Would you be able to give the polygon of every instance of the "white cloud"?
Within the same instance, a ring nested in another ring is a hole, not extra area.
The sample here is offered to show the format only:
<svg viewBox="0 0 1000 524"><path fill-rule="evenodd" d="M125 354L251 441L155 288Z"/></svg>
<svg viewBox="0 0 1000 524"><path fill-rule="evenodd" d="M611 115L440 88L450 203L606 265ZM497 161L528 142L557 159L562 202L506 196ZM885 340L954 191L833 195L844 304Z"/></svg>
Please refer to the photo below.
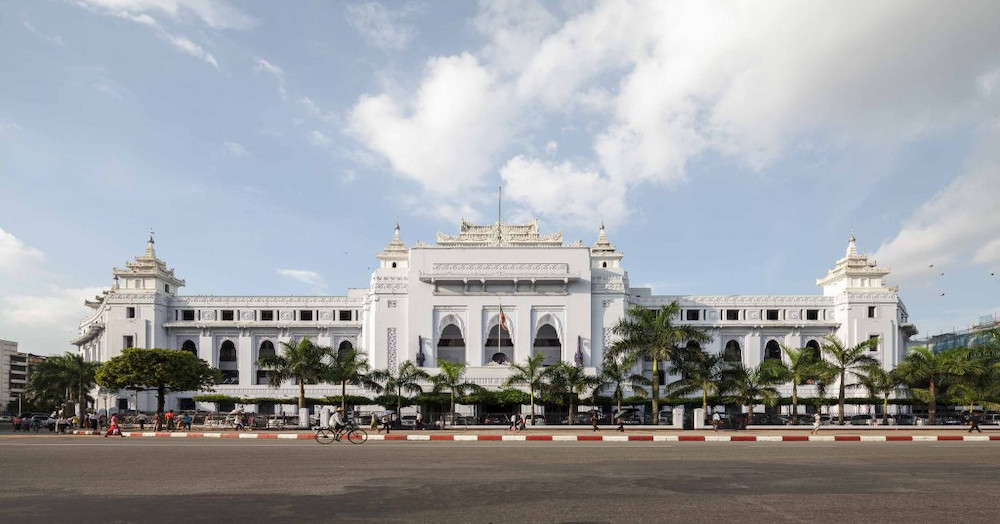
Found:
<svg viewBox="0 0 1000 524"><path fill-rule="evenodd" d="M398 50L403 49L415 34L415 30L403 22L410 9L405 9L394 11L386 8L378 2L368 2L363 4L347 5L345 16L347 20L361 35L370 45L383 49L392 50Z"/></svg>
<svg viewBox="0 0 1000 524"><path fill-rule="evenodd" d="M19 239L11 233L0 228L0 272L15 274L31 269L38 264L44 261L45 257L43 253L37 249L26 245Z"/></svg>
<svg viewBox="0 0 1000 524"><path fill-rule="evenodd" d="M326 134L318 130L314 130L307 134L307 138L309 142L316 146L322 148L326 148L333 142Z"/></svg>
<svg viewBox="0 0 1000 524"><path fill-rule="evenodd" d="M368 147L386 157L397 172L441 196L455 195L477 189L503 146L508 143L512 131L510 99L507 90L498 84L493 75L469 53L456 56L434 58L428 62L420 89L409 103L401 103L388 95L364 96L355 105L349 116L349 131Z"/></svg>
<svg viewBox="0 0 1000 524"><path fill-rule="evenodd" d="M45 34L36 29L34 25L27 21L23 21L22 25L30 32L41 39L52 43L58 46L64 46L64 43L62 37L58 35L51 35Z"/></svg>
<svg viewBox="0 0 1000 524"><path fill-rule="evenodd" d="M1000 208L997 204L997 197L1000 193L1000 161L972 168L968 172L957 178L922 206L904 223L896 236L879 248L875 255L881 262L892 267L892 276L895 281L904 282L925 276L929 265L934 264L937 269L944 269L949 265L984 264L1000 264Z"/></svg>
<svg viewBox="0 0 1000 524"><path fill-rule="evenodd" d="M89 310L83 303L85 299L93 299L102 293L106 288L95 287L77 288L64 288L52 286L46 289L43 295L12 295L0 297L4 304L5 323L9 326L19 328L44 328L63 329L66 334L66 345L78 321L85 316Z"/></svg>
<svg viewBox="0 0 1000 524"><path fill-rule="evenodd" d="M12 133L18 131L22 129L17 123L0 121L0 134L7 133Z"/></svg>
<svg viewBox="0 0 1000 524"><path fill-rule="evenodd" d="M240 157L248 155L249 151L241 144L236 142L229 141L225 141L223 144L223 148L231 155L235 157Z"/></svg>
<svg viewBox="0 0 1000 524"><path fill-rule="evenodd" d="M558 143L553 140L549 140L545 146L545 153L551 156L556 154L558 150Z"/></svg>
<svg viewBox="0 0 1000 524"><path fill-rule="evenodd" d="M101 11L116 13L140 14L153 12L163 14L179 22L184 22L195 19L214 29L249 29L255 26L257 22L251 17L223 0L77 0L78 4Z"/></svg>
<svg viewBox="0 0 1000 524"><path fill-rule="evenodd" d="M505 183L505 194L540 214L566 222L592 222L595 215L603 215L609 223L617 223L624 219L627 213L624 203L625 187L594 171L582 170L568 162L557 164L516 156L500 169L500 174Z"/></svg>
<svg viewBox="0 0 1000 524"><path fill-rule="evenodd" d="M281 275L309 285L314 292L319 293L326 293L328 285L324 278L314 271L293 269L278 269L277 272Z"/></svg>
<svg viewBox="0 0 1000 524"><path fill-rule="evenodd" d="M266 60L259 57L255 59L255 72L265 72L274 76L277 80L279 93L282 99L286 99L287 95L285 87L284 73L282 68L272 64ZM310 102L312 101L307 98L303 97Z"/></svg>
<svg viewBox="0 0 1000 524"><path fill-rule="evenodd" d="M688 2L605 0L560 22L549 10L530 2L484 2L473 24L489 41L479 53L431 58L420 84L410 95L363 95L353 109L348 128L367 148L385 157L397 173L440 195L483 190L486 174L502 165L501 157L517 134L585 114L581 131L593 146L587 157L573 162L632 191L644 184L674 184L687 179L689 162L706 153L722 153L746 168L763 170L802 146L838 151L890 151L898 146L998 116L994 93L1000 36L993 21L1000 17L1000 3L970 3L960 10L938 2L894 2L837 4L784 2L731 4ZM619 191L615 208L624 208L625 191Z"/></svg>

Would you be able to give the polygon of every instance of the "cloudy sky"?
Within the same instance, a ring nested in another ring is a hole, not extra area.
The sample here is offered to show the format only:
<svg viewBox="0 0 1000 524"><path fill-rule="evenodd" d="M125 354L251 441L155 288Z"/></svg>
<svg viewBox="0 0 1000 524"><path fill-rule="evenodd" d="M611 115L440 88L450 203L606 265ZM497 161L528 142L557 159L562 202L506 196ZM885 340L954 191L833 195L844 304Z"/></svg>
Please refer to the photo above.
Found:
<svg viewBox="0 0 1000 524"><path fill-rule="evenodd" d="M307 2L285 3L193 0L4 1L0 22L0 338L17 340L25 351L48 354L72 349L68 342L85 310L81 301L111 284L111 268L142 252L150 227L156 231L157 251L187 281L186 294L345 294L348 287L366 287L375 254L390 238L397 219L407 244L457 230L459 220L495 221L497 186L503 185L505 220L539 219L543 232L563 231L566 239L592 243L602 219L625 258L632 283L662 294L806 294L844 252L852 228L860 248L894 270L891 276L922 335L960 328L1000 308L1000 242L1000 2L645 2L525 1L361 3Z"/></svg>

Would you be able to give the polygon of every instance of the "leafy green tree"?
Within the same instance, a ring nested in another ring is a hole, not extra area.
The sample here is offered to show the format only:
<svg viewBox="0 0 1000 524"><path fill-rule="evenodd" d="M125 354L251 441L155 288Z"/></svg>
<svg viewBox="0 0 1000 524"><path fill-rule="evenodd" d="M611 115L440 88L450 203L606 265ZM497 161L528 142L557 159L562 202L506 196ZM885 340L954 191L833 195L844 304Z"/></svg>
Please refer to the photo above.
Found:
<svg viewBox="0 0 1000 524"><path fill-rule="evenodd" d="M739 364L726 372L726 379L723 385L723 390L731 396L737 402L747 408L747 424L752 423L753 407L760 402L773 407L781 397L774 386L782 382L782 370L775 361L766 361L755 367L749 367Z"/></svg>
<svg viewBox="0 0 1000 524"><path fill-rule="evenodd" d="M529 389L531 412L532 413L531 420L533 426L536 422L536 416L535 403L536 393L544 388L546 376L545 373L546 367L542 365L545 357L541 354L537 354L529 357L525 364L511 363L511 374L502 385L509 388L513 385L527 385Z"/></svg>
<svg viewBox="0 0 1000 524"><path fill-rule="evenodd" d="M844 408L847 384L846 383L847 373L866 366L879 365L879 361L867 354L869 350L877 348L879 338L872 338L864 341L850 348L846 347L840 339L834 335L829 335L824 338L825 341L821 348L828 358L828 363L836 370L839 377L839 391L838 412L839 424L844 425Z"/></svg>
<svg viewBox="0 0 1000 524"><path fill-rule="evenodd" d="M946 350L939 353L934 352L925 347L916 347L911 349L909 353L897 368L898 372L904 379L910 387L911 394L928 404L928 421L932 426L936 420L936 406L939 388L943 389L958 378L967 373L978 371L983 362L976 360L969 360L966 353L958 348Z"/></svg>
<svg viewBox="0 0 1000 524"><path fill-rule="evenodd" d="M701 349L684 351L679 358L669 368L671 373L681 374L681 378L667 385L667 391L673 395L686 395L698 391L702 392L702 402L703 412L706 422L710 418L708 408L708 396L719 392L728 365L721 354L707 352Z"/></svg>
<svg viewBox="0 0 1000 524"><path fill-rule="evenodd" d="M68 352L64 354L51 357L36 365L32 366L28 380L27 389L28 396L37 404L56 406L64 401L74 401L82 405L88 400L87 392L91 390L96 382L96 374L100 364L96 362L88 362L79 355Z"/></svg>
<svg viewBox="0 0 1000 524"><path fill-rule="evenodd" d="M550 394L567 398L569 405L569 424L573 424L575 416L575 407L578 403L579 396L600 385L600 379L596 376L587 374L582 367L575 366L563 361L548 367L545 371L548 380L546 388Z"/></svg>
<svg viewBox="0 0 1000 524"><path fill-rule="evenodd" d="M434 388L435 393L447 391L450 397L450 422L453 426L455 418L455 399L456 395L464 395L469 391L480 389L478 385L465 381L465 375L467 366L467 362L452 362L443 360L438 362L440 372L431 378Z"/></svg>
<svg viewBox="0 0 1000 524"><path fill-rule="evenodd" d="M381 385L371 377L369 362L365 356L358 353L355 348L335 352L332 363L327 370L326 380L332 383L339 383L342 387L342 392L340 400L341 406L346 412L348 397L346 393L347 384L357 385L379 394L382 390Z"/></svg>
<svg viewBox="0 0 1000 524"><path fill-rule="evenodd" d="M798 424L798 386L810 382L818 385L825 384L836 371L825 361L821 358L817 359L812 348L792 348L781 344L781 349L785 353L787 362L783 361L775 364L780 372L783 381L792 382L792 402L793 424Z"/></svg>
<svg viewBox="0 0 1000 524"><path fill-rule="evenodd" d="M281 354L270 355L262 357L255 363L258 367L272 370L268 377L268 383L273 388L279 388L285 380L294 380L298 387L298 405L300 409L307 407L305 398L305 385L321 383L330 373L329 360L334 357L332 349L328 347L316 345L307 336L296 342L280 342Z"/></svg>
<svg viewBox="0 0 1000 524"><path fill-rule="evenodd" d="M883 424L887 423L888 404L889 396L900 388L904 383L903 377L895 370L887 371L877 364L851 371L858 381L856 387L863 387L867 392L869 397L874 398L881 396L883 401Z"/></svg>
<svg viewBox="0 0 1000 524"><path fill-rule="evenodd" d="M692 326L680 326L673 323L674 318L680 315L680 306L675 301L658 309L650 309L637 305L629 306L626 316L613 326L612 333L620 338L609 348L608 354L613 357L626 356L637 361L643 358L651 359L653 364L652 377L652 407L654 424L659 424L659 362L664 361L673 361L682 350L679 346L682 342L693 341L705 343L711 340L711 336Z"/></svg>
<svg viewBox="0 0 1000 524"><path fill-rule="evenodd" d="M97 385L112 390L129 389L133 390L152 389L157 392L157 413L163 412L166 393L174 391L210 390L221 378L221 373L190 352L171 349L153 349L125 348L121 354L109 360L101 366L96 375Z"/></svg>
<svg viewBox="0 0 1000 524"><path fill-rule="evenodd" d="M630 388L638 396L645 398L648 392L642 387L651 385L651 380L641 374L633 373L635 362L625 358L605 357L600 374L598 376L599 382L594 392L609 388L612 388L612 397L617 401L617 410L620 414L622 409L624 388Z"/></svg>
<svg viewBox="0 0 1000 524"><path fill-rule="evenodd" d="M371 376L373 380L379 383L384 387L385 391L394 393L397 406L396 415L400 415L403 402L403 393L417 394L423 391L419 381L429 381L431 376L408 360L400 364L397 369L376 370Z"/></svg>

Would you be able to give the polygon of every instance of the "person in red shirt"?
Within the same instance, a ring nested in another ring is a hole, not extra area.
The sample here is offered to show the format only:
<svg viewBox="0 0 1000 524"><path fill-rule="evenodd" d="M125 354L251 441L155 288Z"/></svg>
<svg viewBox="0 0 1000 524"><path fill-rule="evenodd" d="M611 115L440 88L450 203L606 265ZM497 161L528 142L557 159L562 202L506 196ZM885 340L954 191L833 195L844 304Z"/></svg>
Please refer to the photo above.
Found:
<svg viewBox="0 0 1000 524"><path fill-rule="evenodd" d="M108 437L110 435L116 435L124 437L119 428L117 414L111 416L109 427L107 431L104 435L104 437Z"/></svg>
<svg viewBox="0 0 1000 524"><path fill-rule="evenodd" d="M167 430L170 431L174 430L174 414L172 410L168 410L168 412L164 416L166 420Z"/></svg>

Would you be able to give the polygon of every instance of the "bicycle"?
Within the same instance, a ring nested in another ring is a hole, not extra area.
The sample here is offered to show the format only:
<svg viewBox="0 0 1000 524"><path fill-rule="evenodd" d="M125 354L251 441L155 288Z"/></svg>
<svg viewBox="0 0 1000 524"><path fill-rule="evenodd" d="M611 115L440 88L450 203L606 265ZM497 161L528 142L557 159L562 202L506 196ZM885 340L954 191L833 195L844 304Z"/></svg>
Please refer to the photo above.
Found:
<svg viewBox="0 0 1000 524"><path fill-rule="evenodd" d="M367 432L362 429L356 424L350 423L345 426L343 433L339 436L332 428L320 428L316 431L315 440L322 444L328 444L333 442L342 440L345 435L349 441L354 444L360 444L366 442L368 437Z"/></svg>

